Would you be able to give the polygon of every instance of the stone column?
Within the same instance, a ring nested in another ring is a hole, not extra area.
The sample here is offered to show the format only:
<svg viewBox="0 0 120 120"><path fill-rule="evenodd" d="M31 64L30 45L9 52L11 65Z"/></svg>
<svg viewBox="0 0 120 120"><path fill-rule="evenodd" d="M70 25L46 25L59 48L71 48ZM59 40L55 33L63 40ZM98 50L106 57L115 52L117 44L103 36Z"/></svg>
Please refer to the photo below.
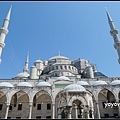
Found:
<svg viewBox="0 0 120 120"><path fill-rule="evenodd" d="M118 107L118 115L120 118L120 104ZM116 102L119 103L119 98L116 98Z"/></svg>
<svg viewBox="0 0 120 120"><path fill-rule="evenodd" d="M92 116L92 119L94 119L94 110L92 108L91 112Z"/></svg>
<svg viewBox="0 0 120 120"><path fill-rule="evenodd" d="M85 114L85 107L84 105L82 109L84 109L81 111L83 111L82 115L84 119L86 115Z"/></svg>
<svg viewBox="0 0 120 120"><path fill-rule="evenodd" d="M96 102L97 112L98 119L100 119L100 114L98 101Z"/></svg>
<svg viewBox="0 0 120 120"><path fill-rule="evenodd" d="M89 116L89 106L88 105L84 106L86 107L86 116L89 120L90 117Z"/></svg>
<svg viewBox="0 0 120 120"><path fill-rule="evenodd" d="M89 115L89 110L87 110L86 114L87 112L87 118L89 119L90 118Z"/></svg>
<svg viewBox="0 0 120 120"><path fill-rule="evenodd" d="M81 108L81 118L83 118L83 114L84 110L85 109Z"/></svg>
<svg viewBox="0 0 120 120"><path fill-rule="evenodd" d="M71 116L72 106L69 106L65 109L67 109L68 119L71 119Z"/></svg>
<svg viewBox="0 0 120 120"><path fill-rule="evenodd" d="M33 104L31 101L29 104L30 108L29 106L29 119L31 119L32 112L32 108Z"/></svg>
<svg viewBox="0 0 120 120"><path fill-rule="evenodd" d="M118 106L118 115L120 118L120 106Z"/></svg>
<svg viewBox="0 0 120 120"><path fill-rule="evenodd" d="M52 119L56 118L55 117L55 103L53 103L52 106Z"/></svg>
<svg viewBox="0 0 120 120"><path fill-rule="evenodd" d="M58 108L58 119L61 119L61 110L62 109Z"/></svg>
<svg viewBox="0 0 120 120"><path fill-rule="evenodd" d="M7 119L8 115L8 114L10 103L6 103L6 108L5 119Z"/></svg>
<svg viewBox="0 0 120 120"><path fill-rule="evenodd" d="M74 107L75 105L75 119L78 119L78 115L77 106L75 103Z"/></svg>

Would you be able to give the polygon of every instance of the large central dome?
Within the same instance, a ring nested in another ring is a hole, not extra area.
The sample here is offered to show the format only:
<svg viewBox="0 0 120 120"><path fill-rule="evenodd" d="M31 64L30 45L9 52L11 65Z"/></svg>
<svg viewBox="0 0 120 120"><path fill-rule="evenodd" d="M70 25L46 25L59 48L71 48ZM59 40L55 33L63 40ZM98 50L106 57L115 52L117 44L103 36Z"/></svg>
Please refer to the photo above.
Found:
<svg viewBox="0 0 120 120"><path fill-rule="evenodd" d="M49 60L58 59L69 59L69 58L62 56L60 56L60 50L58 53L58 56L51 57Z"/></svg>
<svg viewBox="0 0 120 120"><path fill-rule="evenodd" d="M69 59L69 58L62 56L55 56L51 58L48 60L57 59Z"/></svg>

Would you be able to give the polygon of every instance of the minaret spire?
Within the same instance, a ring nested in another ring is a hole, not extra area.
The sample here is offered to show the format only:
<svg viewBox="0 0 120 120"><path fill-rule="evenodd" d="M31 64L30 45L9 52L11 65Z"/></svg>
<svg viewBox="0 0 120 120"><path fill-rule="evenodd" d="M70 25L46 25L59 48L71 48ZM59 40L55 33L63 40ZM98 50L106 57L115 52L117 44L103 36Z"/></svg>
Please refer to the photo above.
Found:
<svg viewBox="0 0 120 120"><path fill-rule="evenodd" d="M28 68L29 56L29 50L26 58L26 60L25 65L23 71L23 72L27 72L28 74Z"/></svg>
<svg viewBox="0 0 120 120"><path fill-rule="evenodd" d="M58 52L58 56L60 56L60 49Z"/></svg>
<svg viewBox="0 0 120 120"><path fill-rule="evenodd" d="M118 30L116 29L112 19L108 11L107 12L107 8L105 8L106 10L107 15L108 19L109 27L110 25L110 33L114 40L114 48L117 50L119 58L118 61L120 65L120 40L118 34Z"/></svg>
<svg viewBox="0 0 120 120"><path fill-rule="evenodd" d="M113 22L113 21L106 7L105 7L108 19L109 22Z"/></svg>
<svg viewBox="0 0 120 120"><path fill-rule="evenodd" d="M11 11L12 7L11 5L10 8L7 14L2 27L5 29L7 29L9 24Z"/></svg>
<svg viewBox="0 0 120 120"><path fill-rule="evenodd" d="M13 5L11 5L7 15L6 18L6 19L10 21L10 17L12 6Z"/></svg>
<svg viewBox="0 0 120 120"><path fill-rule="evenodd" d="M1 61L1 57L2 51L5 46L5 43L4 43L6 35L8 34L8 24L9 26L10 17L12 6L11 6L4 21L3 25L0 29L0 63Z"/></svg>

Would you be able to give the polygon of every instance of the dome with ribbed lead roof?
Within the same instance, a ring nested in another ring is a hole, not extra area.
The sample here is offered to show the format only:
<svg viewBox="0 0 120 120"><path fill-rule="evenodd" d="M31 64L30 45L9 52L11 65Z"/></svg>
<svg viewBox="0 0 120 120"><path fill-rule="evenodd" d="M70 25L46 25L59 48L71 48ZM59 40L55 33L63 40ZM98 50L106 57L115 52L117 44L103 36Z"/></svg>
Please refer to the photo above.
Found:
<svg viewBox="0 0 120 120"><path fill-rule="evenodd" d="M2 88L6 87L10 88L14 87L11 83L7 82L1 82L0 84L0 88Z"/></svg>
<svg viewBox="0 0 120 120"><path fill-rule="evenodd" d="M58 59L62 59L69 60L69 58L65 57L60 55L60 51L58 51L58 56L51 57L49 60Z"/></svg>
<svg viewBox="0 0 120 120"><path fill-rule="evenodd" d="M46 82L40 82L35 86L40 87L45 86L48 87L46 86L50 87L52 85L50 83Z"/></svg>
<svg viewBox="0 0 120 120"><path fill-rule="evenodd" d="M42 63L44 62L39 59L34 62L36 63Z"/></svg>
<svg viewBox="0 0 120 120"><path fill-rule="evenodd" d="M63 91L66 92L82 92L87 90L84 88L84 87L80 85L75 83L76 84L71 84L65 87Z"/></svg>
<svg viewBox="0 0 120 120"><path fill-rule="evenodd" d="M28 82L21 82L19 83L18 83L17 87L34 87Z"/></svg>
<svg viewBox="0 0 120 120"><path fill-rule="evenodd" d="M54 81L61 81L61 80L65 81L69 81L71 80L67 77L65 76L61 76L59 77Z"/></svg>
<svg viewBox="0 0 120 120"><path fill-rule="evenodd" d="M85 86L86 86L90 85L85 81L77 81L77 84Z"/></svg>
<svg viewBox="0 0 120 120"><path fill-rule="evenodd" d="M106 82L102 80L97 80L99 81L95 81L93 84L93 86L103 85L107 85L107 83Z"/></svg>
<svg viewBox="0 0 120 120"><path fill-rule="evenodd" d="M120 80L115 80L111 82L110 85L120 85Z"/></svg>

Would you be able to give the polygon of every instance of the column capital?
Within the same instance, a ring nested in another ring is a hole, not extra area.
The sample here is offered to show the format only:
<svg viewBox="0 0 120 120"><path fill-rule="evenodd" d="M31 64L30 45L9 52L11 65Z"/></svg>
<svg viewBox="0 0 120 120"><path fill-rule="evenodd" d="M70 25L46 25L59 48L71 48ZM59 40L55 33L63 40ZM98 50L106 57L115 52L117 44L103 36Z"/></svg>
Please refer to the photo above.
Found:
<svg viewBox="0 0 120 120"><path fill-rule="evenodd" d="M5 102L6 106L10 106L10 103L9 102Z"/></svg>
<svg viewBox="0 0 120 120"><path fill-rule="evenodd" d="M52 102L52 105L55 105L55 102Z"/></svg>
<svg viewBox="0 0 120 120"><path fill-rule="evenodd" d="M29 106L32 106L33 104L33 102L29 102Z"/></svg>
<svg viewBox="0 0 120 120"><path fill-rule="evenodd" d="M116 102L119 102L119 98L116 98Z"/></svg>

